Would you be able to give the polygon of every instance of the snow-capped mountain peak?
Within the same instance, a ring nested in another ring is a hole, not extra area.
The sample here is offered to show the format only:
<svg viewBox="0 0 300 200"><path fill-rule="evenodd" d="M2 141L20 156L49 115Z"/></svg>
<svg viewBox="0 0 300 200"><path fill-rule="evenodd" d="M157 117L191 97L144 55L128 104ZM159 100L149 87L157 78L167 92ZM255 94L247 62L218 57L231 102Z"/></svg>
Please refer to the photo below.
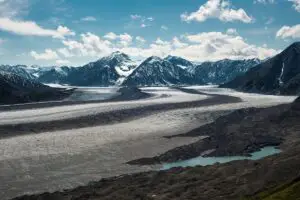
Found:
<svg viewBox="0 0 300 200"><path fill-rule="evenodd" d="M100 61L104 62L102 61L107 62L117 62L119 63L124 62L131 61L130 57L126 54L119 51L116 51L105 57L100 58L99 61L102 62Z"/></svg>
<svg viewBox="0 0 300 200"><path fill-rule="evenodd" d="M232 88L249 92L256 92L272 94L285 94L283 95L299 94L300 90L300 42L295 42L288 47L280 53L271 58L267 60L262 62L255 67L251 69L241 77L238 77L227 83L221 86L224 87Z"/></svg>
<svg viewBox="0 0 300 200"><path fill-rule="evenodd" d="M0 80L1 82L5 82L13 87L17 88L21 87L28 88L32 88L47 87L33 80L27 79L23 77L17 75L17 74L9 72L1 71L0 72Z"/></svg>
<svg viewBox="0 0 300 200"><path fill-rule="evenodd" d="M161 57L156 56L152 56L148 58L142 63L146 63L153 64L159 62L163 62L163 59L159 58Z"/></svg>
<svg viewBox="0 0 300 200"><path fill-rule="evenodd" d="M172 64L182 68L183 69L184 69L188 68L193 67L194 64L191 62L183 58L176 56L172 56L170 55L166 57L165 60L166 60L172 63Z"/></svg>
<svg viewBox="0 0 300 200"><path fill-rule="evenodd" d="M0 65L0 70L14 73L27 79L37 80L43 83L55 83L82 86L100 86L125 85L139 85L143 86L150 85L180 85L203 84L209 83L218 84L231 80L237 75L243 74L250 68L256 65L259 61L255 59L251 60L245 60L235 61L227 59L215 62L204 62L200 64L196 64L177 56L170 55L164 58L152 56L142 61L133 61L127 54L117 51L105 57L103 57L96 61L92 62L80 67L57 67L53 66L49 67L30 66L28 67L24 65L12 66Z"/></svg>

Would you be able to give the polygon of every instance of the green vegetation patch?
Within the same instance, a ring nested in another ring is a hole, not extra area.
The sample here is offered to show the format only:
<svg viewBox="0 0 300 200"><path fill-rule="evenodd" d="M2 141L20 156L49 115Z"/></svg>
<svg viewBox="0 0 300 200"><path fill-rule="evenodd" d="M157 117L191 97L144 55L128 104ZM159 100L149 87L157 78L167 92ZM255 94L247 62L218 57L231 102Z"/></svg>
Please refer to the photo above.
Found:
<svg viewBox="0 0 300 200"><path fill-rule="evenodd" d="M253 198L249 198L252 200L256 199L265 200L300 200L300 178L298 178L293 181L289 183L282 185L278 187L273 190L267 191L262 192L258 194Z"/></svg>

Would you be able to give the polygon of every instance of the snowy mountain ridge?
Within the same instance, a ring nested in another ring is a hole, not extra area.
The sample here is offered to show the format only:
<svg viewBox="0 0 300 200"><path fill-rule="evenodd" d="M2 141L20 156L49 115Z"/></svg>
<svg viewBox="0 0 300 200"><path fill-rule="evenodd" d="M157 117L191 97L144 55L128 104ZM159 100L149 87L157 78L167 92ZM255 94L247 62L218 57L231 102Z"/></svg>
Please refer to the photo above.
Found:
<svg viewBox="0 0 300 200"><path fill-rule="evenodd" d="M300 94L300 42L295 42L282 51L282 52L271 58L262 62L258 65L248 71L242 77L237 77L231 81L221 86L226 87L248 92L262 93L273 94L280 94L289 95Z"/></svg>
<svg viewBox="0 0 300 200"><path fill-rule="evenodd" d="M219 84L231 80L237 76L242 74L259 63L259 59L241 60L229 60L227 59L215 62L208 62L196 63L177 56L169 56L162 58L156 56L152 56L141 62L132 60L127 54L117 51L105 57L103 57L94 62L92 62L80 67L66 67L68 66L58 67L54 66L48 67L17 65L16 66L0 65L0 70L3 71L14 73L27 79L34 80L44 83L66 84L78 86L103 86L126 85L153 86L164 85L180 85L203 84Z"/></svg>

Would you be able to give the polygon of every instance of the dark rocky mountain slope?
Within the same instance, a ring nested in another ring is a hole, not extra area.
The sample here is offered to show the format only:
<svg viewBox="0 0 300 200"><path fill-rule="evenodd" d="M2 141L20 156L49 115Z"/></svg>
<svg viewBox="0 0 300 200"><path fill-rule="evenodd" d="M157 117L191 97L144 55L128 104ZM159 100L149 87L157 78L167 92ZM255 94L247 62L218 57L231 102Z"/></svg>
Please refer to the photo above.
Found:
<svg viewBox="0 0 300 200"><path fill-rule="evenodd" d="M279 54L268 60L263 62L252 68L244 75L240 76L229 82L221 86L222 87L231 88L243 91L250 92L272 94L276 94L291 95L300 93L300 42L295 42Z"/></svg>
<svg viewBox="0 0 300 200"><path fill-rule="evenodd" d="M154 56L147 59L137 67L137 68L125 81L122 85L133 86L151 86L170 85L174 85L191 84L194 82L193 77L186 69L193 66L190 62L181 58L168 56L166 59L164 59ZM198 84L204 84L200 80Z"/></svg>
<svg viewBox="0 0 300 200"><path fill-rule="evenodd" d="M24 78L15 74L6 72L0 71L0 104L10 104L23 103L40 101L57 100L62 99L68 96L73 90L66 91L68 90L62 89L52 88L35 81Z"/></svg>
<svg viewBox="0 0 300 200"><path fill-rule="evenodd" d="M35 74L40 70L36 67L29 67L25 65L12 65L14 66L8 65L0 65L0 71L11 73L13 73L22 77L28 79L34 80L36 78Z"/></svg>
<svg viewBox="0 0 300 200"><path fill-rule="evenodd" d="M199 82L199 80L207 84L209 83L217 85L225 83L234 79L238 76L242 75L248 71L250 69L260 63L260 60L256 59L242 60L234 60L224 59L226 60L222 60L214 62L205 62L199 65L196 65L193 70L193 74L195 81L195 83Z"/></svg>
<svg viewBox="0 0 300 200"><path fill-rule="evenodd" d="M40 69L39 74L36 78L37 81L44 83L49 83L56 84L54 83L62 84L66 83L69 75L73 72L77 70L76 69L75 67L69 67L65 66L61 67L53 67L49 69L45 70Z"/></svg>
<svg viewBox="0 0 300 200"><path fill-rule="evenodd" d="M68 75L63 81L64 83L72 85L83 86L109 86L118 85L123 82L124 79L136 68L136 64L130 59L128 55L120 52L113 52L110 56L104 57L95 62L90 63L84 66L76 68L70 73Z"/></svg>
<svg viewBox="0 0 300 200"><path fill-rule="evenodd" d="M138 66L136 70L125 80L124 85L156 86L163 85L192 85L219 84L224 83L233 79L237 76L245 73L247 70L261 62L257 59L243 60L223 60L215 62L205 62L201 64L195 64L189 61L179 57L169 56L163 59L158 57L151 57L145 60L142 64Z"/></svg>

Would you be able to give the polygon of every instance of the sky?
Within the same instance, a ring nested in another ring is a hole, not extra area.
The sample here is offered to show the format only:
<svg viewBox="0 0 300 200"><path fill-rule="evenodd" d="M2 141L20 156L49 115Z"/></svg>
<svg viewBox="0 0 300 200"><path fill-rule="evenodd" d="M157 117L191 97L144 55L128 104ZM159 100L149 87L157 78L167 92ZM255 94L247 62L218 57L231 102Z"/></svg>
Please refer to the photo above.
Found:
<svg viewBox="0 0 300 200"><path fill-rule="evenodd" d="M265 59L277 54L293 42L300 40L300 0L125 0L0 0L0 64L12 64L41 65L45 66L58 65L80 66L108 55L115 51L120 51L129 55L134 59L142 59L152 56L164 57L168 55L179 56L190 60L199 62L226 59L247 59L254 58Z"/></svg>

